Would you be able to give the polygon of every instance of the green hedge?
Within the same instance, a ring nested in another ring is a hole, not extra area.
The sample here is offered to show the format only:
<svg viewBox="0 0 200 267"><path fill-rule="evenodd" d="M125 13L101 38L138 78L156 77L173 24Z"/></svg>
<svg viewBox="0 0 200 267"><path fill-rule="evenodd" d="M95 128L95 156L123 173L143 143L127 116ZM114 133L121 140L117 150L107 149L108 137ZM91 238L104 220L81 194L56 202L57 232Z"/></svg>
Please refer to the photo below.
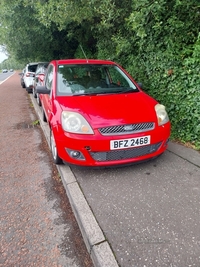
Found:
<svg viewBox="0 0 200 267"><path fill-rule="evenodd" d="M140 64L136 63L129 66L128 69L136 80L143 83L145 91L156 99L161 103L165 105L169 115L172 127L171 136L171 140L178 140L182 142L189 142L194 145L198 149L200 149L200 58L192 58L178 62L171 61L170 64L162 57L154 59L150 56Z"/></svg>

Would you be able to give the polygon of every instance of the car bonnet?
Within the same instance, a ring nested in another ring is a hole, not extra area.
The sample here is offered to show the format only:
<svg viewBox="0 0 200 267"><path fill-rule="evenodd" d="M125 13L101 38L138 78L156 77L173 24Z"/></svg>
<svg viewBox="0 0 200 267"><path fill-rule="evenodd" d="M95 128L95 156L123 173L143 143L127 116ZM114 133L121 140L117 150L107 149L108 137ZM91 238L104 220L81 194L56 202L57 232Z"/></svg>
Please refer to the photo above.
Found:
<svg viewBox="0 0 200 267"><path fill-rule="evenodd" d="M77 112L83 115L93 127L102 127L106 125L113 125L134 123L147 122L154 122L157 120L155 111L154 107L158 102L146 94L142 92L134 92L136 93L120 94L99 95L93 96L78 96L56 97L62 110L67 110Z"/></svg>

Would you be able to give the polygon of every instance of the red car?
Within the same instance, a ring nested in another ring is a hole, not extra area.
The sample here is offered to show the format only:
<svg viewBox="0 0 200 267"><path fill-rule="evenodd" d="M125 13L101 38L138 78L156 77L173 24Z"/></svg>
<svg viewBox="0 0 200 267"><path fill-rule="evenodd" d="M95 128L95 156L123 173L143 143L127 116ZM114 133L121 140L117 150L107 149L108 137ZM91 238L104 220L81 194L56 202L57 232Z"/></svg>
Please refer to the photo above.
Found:
<svg viewBox="0 0 200 267"><path fill-rule="evenodd" d="M115 166L148 160L156 157L161 154L166 150L170 134L170 122L165 107L144 92L134 80L121 66L114 62L102 60L69 59L67 60L54 60L50 62L46 73L44 85L36 88L37 93L41 94L40 97L42 105L43 116L43 120L48 122L50 129L50 139L52 155L55 163L59 165L62 161L65 163L86 166Z"/></svg>

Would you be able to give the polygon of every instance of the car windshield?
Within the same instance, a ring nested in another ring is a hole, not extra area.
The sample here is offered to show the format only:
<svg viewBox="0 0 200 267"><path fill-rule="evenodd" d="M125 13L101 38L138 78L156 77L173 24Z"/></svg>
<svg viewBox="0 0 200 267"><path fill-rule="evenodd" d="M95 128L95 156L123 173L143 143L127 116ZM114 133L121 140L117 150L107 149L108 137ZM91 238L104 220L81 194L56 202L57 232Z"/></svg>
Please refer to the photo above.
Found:
<svg viewBox="0 0 200 267"><path fill-rule="evenodd" d="M79 65L81 64L70 65L59 65L57 75L57 95L60 96L68 95L72 96L76 95L91 95L106 94L121 93L138 92L138 90L134 83L128 77L118 66L109 64L105 65L95 64L87 64Z"/></svg>
<svg viewBox="0 0 200 267"><path fill-rule="evenodd" d="M37 65L29 65L28 67L28 71L31 72L35 72L37 67Z"/></svg>

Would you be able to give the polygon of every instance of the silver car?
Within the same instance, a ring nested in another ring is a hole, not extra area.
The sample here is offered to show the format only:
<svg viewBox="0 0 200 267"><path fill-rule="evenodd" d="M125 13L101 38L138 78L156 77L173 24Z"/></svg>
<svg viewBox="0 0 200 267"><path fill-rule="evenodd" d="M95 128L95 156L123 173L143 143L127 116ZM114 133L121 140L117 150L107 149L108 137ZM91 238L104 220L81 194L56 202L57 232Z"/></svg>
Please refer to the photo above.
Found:
<svg viewBox="0 0 200 267"><path fill-rule="evenodd" d="M35 63L29 63L26 65L23 79L24 79L24 84L26 89L28 93L32 93L32 90L34 82L35 72L38 65L38 62L33 62Z"/></svg>

